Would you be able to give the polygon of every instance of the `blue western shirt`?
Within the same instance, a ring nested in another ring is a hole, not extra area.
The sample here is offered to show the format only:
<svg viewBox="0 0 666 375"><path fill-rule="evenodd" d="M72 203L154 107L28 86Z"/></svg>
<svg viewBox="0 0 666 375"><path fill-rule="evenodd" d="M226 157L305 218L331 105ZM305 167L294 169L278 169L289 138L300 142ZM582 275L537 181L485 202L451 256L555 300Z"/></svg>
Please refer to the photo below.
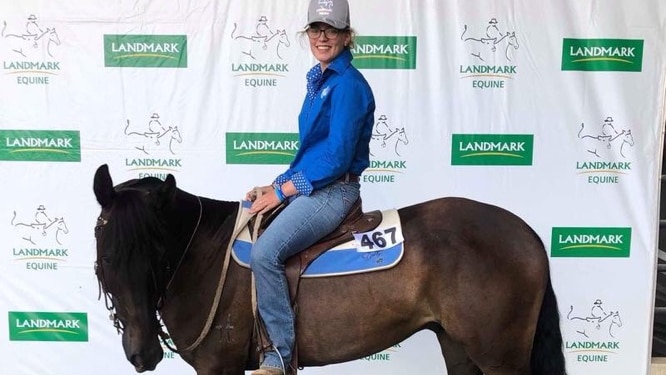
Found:
<svg viewBox="0 0 666 375"><path fill-rule="evenodd" d="M371 88L363 76L351 63L353 57L349 50L346 49L330 63L325 71L321 73L319 64L315 65L308 74L308 93L305 97L299 117L299 148L289 168L275 179L274 184L280 185L291 179L300 194L309 195L316 189L326 186L348 172L359 176L369 165L369 146L374 120L375 101Z"/></svg>

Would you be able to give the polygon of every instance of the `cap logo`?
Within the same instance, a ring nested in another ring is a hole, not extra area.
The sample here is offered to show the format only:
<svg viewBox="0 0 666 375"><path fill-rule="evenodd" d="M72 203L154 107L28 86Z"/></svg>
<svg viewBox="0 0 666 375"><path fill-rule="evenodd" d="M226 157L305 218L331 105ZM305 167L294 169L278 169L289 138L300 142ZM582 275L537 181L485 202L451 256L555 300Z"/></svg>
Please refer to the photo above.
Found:
<svg viewBox="0 0 666 375"><path fill-rule="evenodd" d="M318 0L318 3L319 7L316 11L321 15L326 15L330 14L333 10L333 1L331 0Z"/></svg>

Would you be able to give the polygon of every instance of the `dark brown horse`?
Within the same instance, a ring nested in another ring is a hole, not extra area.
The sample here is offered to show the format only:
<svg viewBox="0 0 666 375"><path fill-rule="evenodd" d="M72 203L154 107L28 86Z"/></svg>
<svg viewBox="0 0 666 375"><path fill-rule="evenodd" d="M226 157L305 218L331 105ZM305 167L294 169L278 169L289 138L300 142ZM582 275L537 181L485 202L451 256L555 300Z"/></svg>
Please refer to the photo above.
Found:
<svg viewBox="0 0 666 375"><path fill-rule="evenodd" d="M299 288L297 326L298 357L300 366L318 366L354 360L383 350L424 329L432 330L439 341L449 375L565 375L565 368L556 297L551 286L548 258L541 240L527 224L515 215L498 207L462 198L443 198L399 209L406 253L395 267L381 271L334 277L303 279ZM251 297L251 272L233 261L229 263L216 312L209 322L208 317L221 276L240 203L219 201L196 196L177 188L174 177L170 175L163 181L152 177L124 182L114 187L107 166L103 165L97 170L94 180L94 192L102 210L95 229L97 241L96 273L109 308L122 335L122 342L126 356L138 372L154 369L164 355L158 336L162 330L156 310L184 360L196 369L198 375L240 375L258 365Z"/></svg>

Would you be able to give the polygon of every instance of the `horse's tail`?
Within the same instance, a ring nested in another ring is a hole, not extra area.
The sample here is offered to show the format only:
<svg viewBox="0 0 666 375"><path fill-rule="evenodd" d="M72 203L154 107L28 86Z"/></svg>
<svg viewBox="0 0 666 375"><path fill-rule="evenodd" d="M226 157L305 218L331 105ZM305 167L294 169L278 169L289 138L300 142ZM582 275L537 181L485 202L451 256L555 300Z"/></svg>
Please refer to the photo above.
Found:
<svg viewBox="0 0 666 375"><path fill-rule="evenodd" d="M557 300L549 277L538 319L534 340L531 358L531 368L532 374L551 375L566 375L565 360L563 350L563 342L560 325L560 318L557 304Z"/></svg>
<svg viewBox="0 0 666 375"><path fill-rule="evenodd" d="M14 226L15 225L14 223L17 216L17 215L16 211L13 211L13 214L10 224Z"/></svg>
<svg viewBox="0 0 666 375"><path fill-rule="evenodd" d="M468 30L466 23L464 26L464 29L461 35L461 40L465 40L467 39L463 39L463 37L467 31L467 28Z"/></svg>
<svg viewBox="0 0 666 375"><path fill-rule="evenodd" d="M0 36L5 37L5 33L7 26L7 22L5 21L3 21L3 26L1 31L0 32Z"/></svg>
<svg viewBox="0 0 666 375"><path fill-rule="evenodd" d="M581 134L584 129L584 123L581 123L581 127L577 135L579 137L577 138L582 138L581 135Z"/></svg>
<svg viewBox="0 0 666 375"><path fill-rule="evenodd" d="M236 24L234 21L234 26L232 31L231 33L231 37L232 39L236 39L234 35L236 32L238 28L237 22Z"/></svg>

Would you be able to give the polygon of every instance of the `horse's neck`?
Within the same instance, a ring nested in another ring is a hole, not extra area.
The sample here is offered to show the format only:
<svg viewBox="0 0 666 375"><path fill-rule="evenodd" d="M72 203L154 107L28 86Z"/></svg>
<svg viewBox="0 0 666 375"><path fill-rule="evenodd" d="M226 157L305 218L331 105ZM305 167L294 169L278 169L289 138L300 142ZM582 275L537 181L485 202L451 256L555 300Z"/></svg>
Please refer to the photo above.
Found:
<svg viewBox="0 0 666 375"><path fill-rule="evenodd" d="M179 248L173 248L179 258L184 250L193 253L185 255L195 257L195 263L199 258L212 259L217 259L219 254L225 252L231 237L239 207L239 202L222 201L188 195L187 202L177 213L180 217L176 220L183 222L178 238L182 241Z"/></svg>
<svg viewBox="0 0 666 375"><path fill-rule="evenodd" d="M500 32L501 38L497 39L496 37L495 40L494 44L498 44L508 38L509 33L501 34Z"/></svg>
<svg viewBox="0 0 666 375"><path fill-rule="evenodd" d="M163 309L163 317L171 335L179 345L185 346L193 343L201 333L212 310L212 305L221 281L221 275L225 274L221 298L216 313L216 317L225 316L231 326L240 333L250 334L251 322L238 316L252 317L249 306L250 294L250 286L249 272L239 267L231 259L228 270L223 270L223 265L239 207L239 202L231 202L219 201L206 198L199 198L202 205L201 221L192 239L192 243L181 268L176 271L171 290ZM190 240L190 233L185 233L181 236ZM194 207L188 202L190 212ZM191 293L194 289L198 293ZM242 314L238 315L239 310Z"/></svg>

